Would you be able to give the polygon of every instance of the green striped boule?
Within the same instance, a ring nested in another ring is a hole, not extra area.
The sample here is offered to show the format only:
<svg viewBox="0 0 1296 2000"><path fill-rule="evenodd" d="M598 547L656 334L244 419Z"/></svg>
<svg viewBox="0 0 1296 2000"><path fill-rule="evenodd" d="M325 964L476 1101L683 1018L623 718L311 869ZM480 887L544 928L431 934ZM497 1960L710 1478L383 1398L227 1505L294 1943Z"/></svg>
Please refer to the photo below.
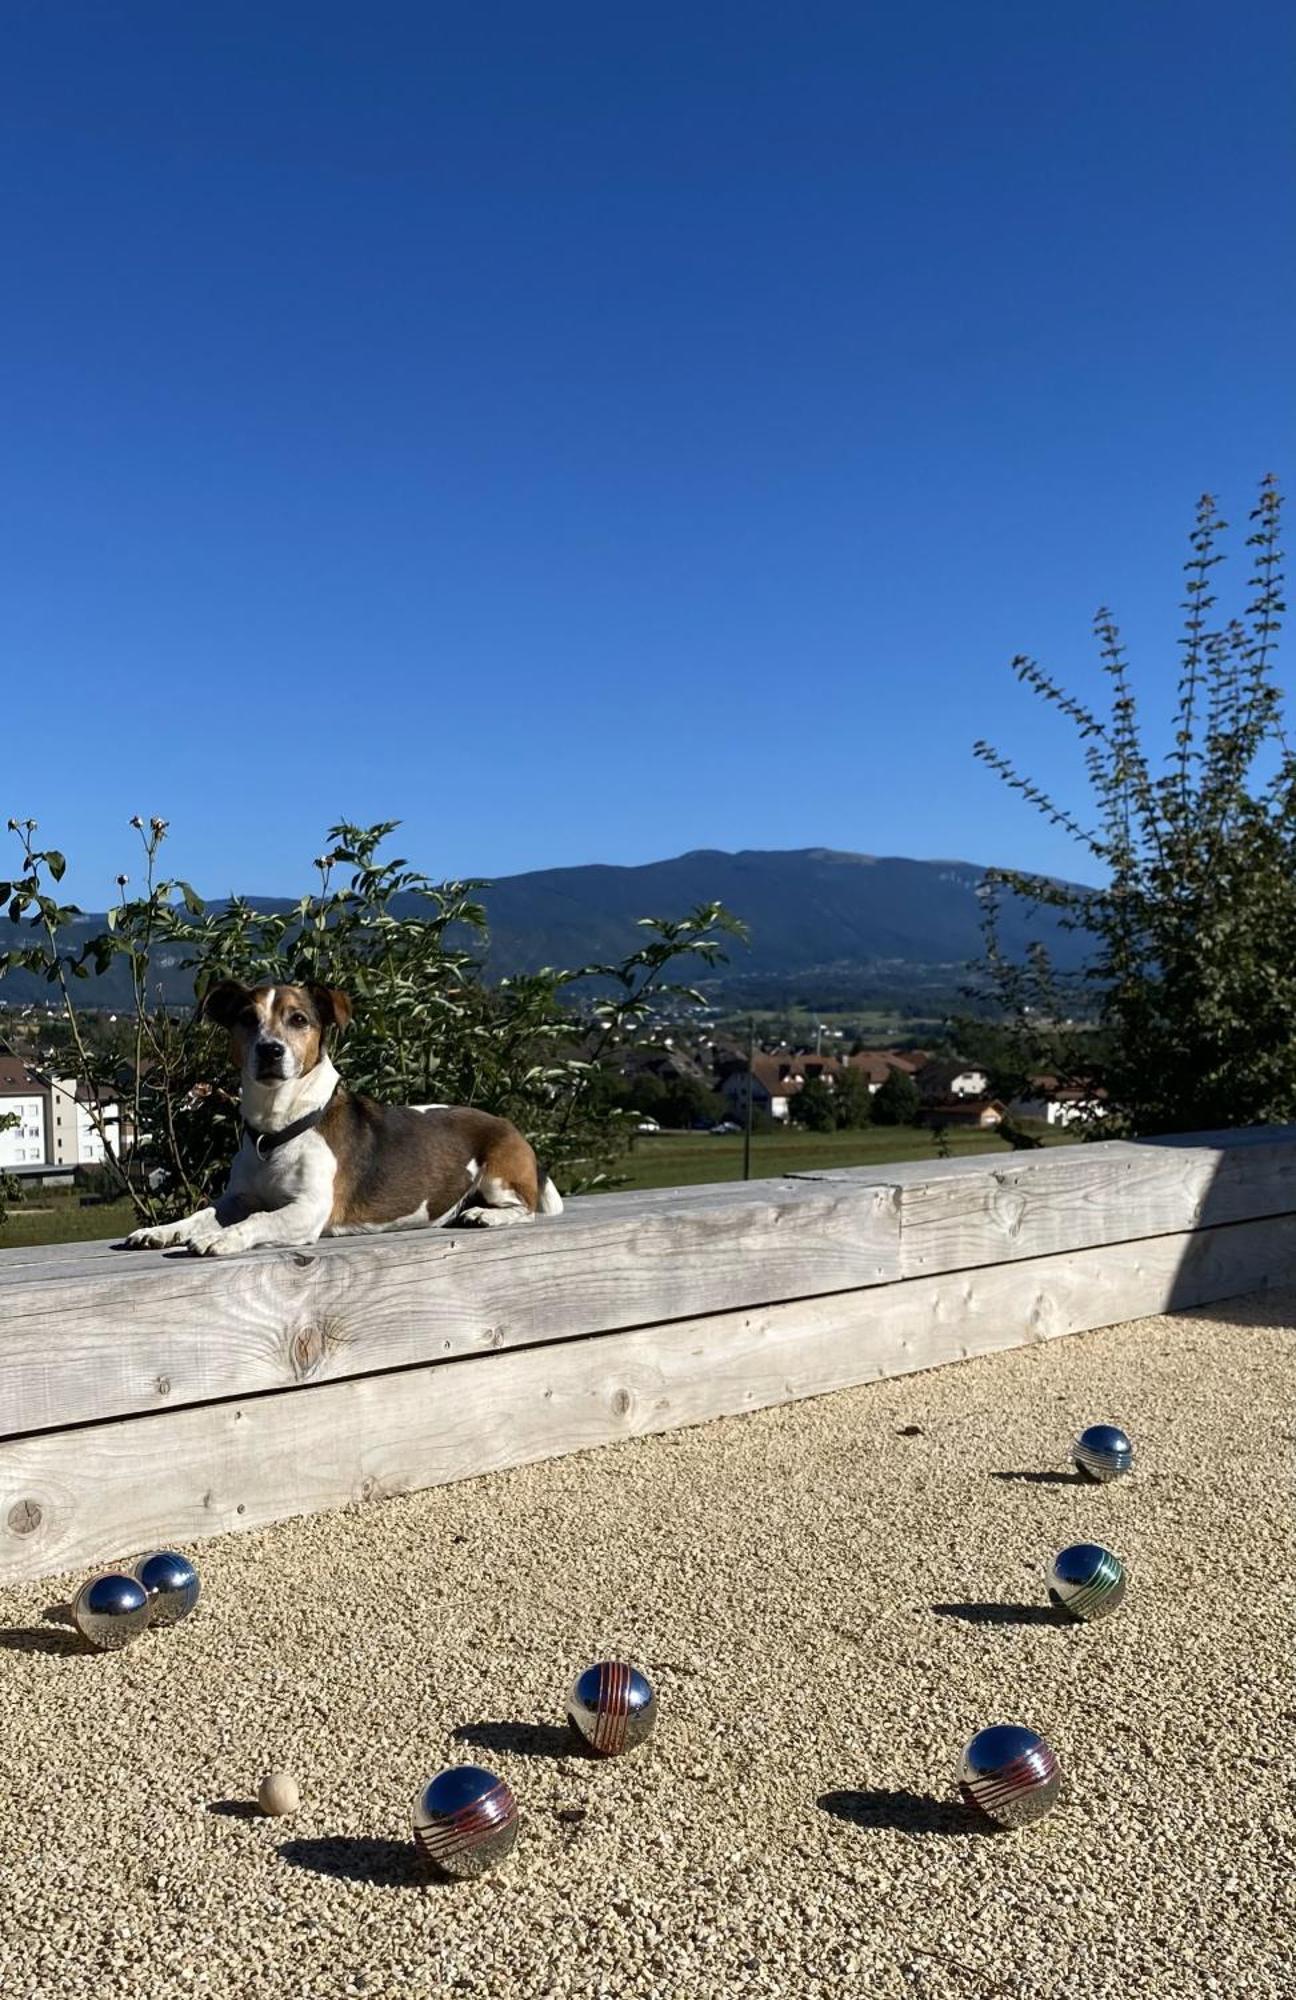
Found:
<svg viewBox="0 0 1296 2000"><path fill-rule="evenodd" d="M1054 1560L1049 1573L1048 1594L1053 1605L1078 1622L1092 1622L1115 1611L1123 1602L1127 1585L1126 1571L1119 1557L1099 1544L1080 1543L1063 1549Z"/></svg>

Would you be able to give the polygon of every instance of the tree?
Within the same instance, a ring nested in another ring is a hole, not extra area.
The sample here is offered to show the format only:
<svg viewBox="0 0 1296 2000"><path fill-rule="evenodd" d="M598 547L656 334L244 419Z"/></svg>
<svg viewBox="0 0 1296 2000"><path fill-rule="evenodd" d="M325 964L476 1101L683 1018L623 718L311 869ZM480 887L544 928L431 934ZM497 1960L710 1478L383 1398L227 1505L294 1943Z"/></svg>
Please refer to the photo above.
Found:
<svg viewBox="0 0 1296 2000"><path fill-rule="evenodd" d="M892 1069L871 1100L871 1117L875 1124L887 1126L907 1125L915 1123L920 1107L920 1094L911 1076L899 1069Z"/></svg>
<svg viewBox="0 0 1296 2000"><path fill-rule="evenodd" d="M837 1120L832 1089L822 1078L811 1077L789 1099L789 1117L792 1122L806 1129L817 1132L829 1132L836 1129Z"/></svg>
<svg viewBox="0 0 1296 2000"><path fill-rule="evenodd" d="M1275 654L1283 606L1279 491L1269 477L1262 483L1246 544L1253 558L1245 603L1231 618L1218 613L1214 578L1224 526L1211 495L1201 499L1190 541L1177 705L1169 751L1155 769L1145 744L1119 628L1105 608L1095 618L1100 657L1111 688L1110 715L1102 718L1025 656L1013 662L1018 678L1077 727L1095 805L1092 820L1081 820L984 742L975 754L1082 847L1103 881L1091 889L1017 871L990 871L986 900L987 973L1029 1063L1036 1061L1042 1029L1052 1041L1050 1066L1079 1087L1103 1086L1106 1114L1089 1132L1110 1137L1287 1121L1296 1116L1296 988L1290 942L1296 931L1296 753L1286 732ZM1088 935L1093 949L1077 983L1061 978L1041 948L1012 965L998 948L997 913L1003 890L1058 912L1064 928ZM1104 1043L1066 1033L1069 1016L1096 1012Z"/></svg>
<svg viewBox="0 0 1296 2000"><path fill-rule="evenodd" d="M839 1129L859 1129L871 1123L872 1095L867 1079L860 1071L846 1068L838 1078L833 1096L833 1104L836 1123Z"/></svg>

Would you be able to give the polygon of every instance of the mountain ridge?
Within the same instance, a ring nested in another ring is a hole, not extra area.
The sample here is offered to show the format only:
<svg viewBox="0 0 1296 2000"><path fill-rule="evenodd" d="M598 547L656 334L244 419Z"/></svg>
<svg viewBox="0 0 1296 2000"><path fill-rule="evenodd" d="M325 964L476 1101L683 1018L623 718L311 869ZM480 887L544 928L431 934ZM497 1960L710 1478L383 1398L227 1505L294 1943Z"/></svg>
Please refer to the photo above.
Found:
<svg viewBox="0 0 1296 2000"><path fill-rule="evenodd" d="M749 927L750 948L736 941L718 978L793 979L831 969L836 983L853 968L864 974L890 967L889 983L903 985L903 971L963 966L982 955L981 914L985 865L957 860L932 861L813 847L798 849L695 849L657 862L577 864L496 877L482 891L490 926L485 964L492 975L619 959L643 942L638 920L646 916L680 917L697 904L718 900ZM1045 942L1060 966L1073 970L1084 958L1084 939L1061 929L1052 911L1034 911L1005 896L1001 924L1002 943L1016 957L1033 941ZM0 981L0 1002L29 1001L48 990L33 976L13 972ZM91 1004L122 1005L126 997L112 973L82 989ZM188 977L180 969L165 984L168 999L188 998ZM290 897L247 898L254 907L282 910L293 905ZM0 921L0 949L19 940L20 928ZM418 907L417 897L396 898L395 908L404 915ZM104 917L88 913L76 928L102 929Z"/></svg>

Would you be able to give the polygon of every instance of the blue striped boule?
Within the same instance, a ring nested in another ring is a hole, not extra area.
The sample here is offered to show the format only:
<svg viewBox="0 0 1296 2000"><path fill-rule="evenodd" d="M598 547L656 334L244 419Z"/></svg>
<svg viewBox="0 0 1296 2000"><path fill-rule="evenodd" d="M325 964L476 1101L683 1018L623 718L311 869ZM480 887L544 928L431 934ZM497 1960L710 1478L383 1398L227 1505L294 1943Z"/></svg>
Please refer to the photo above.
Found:
<svg viewBox="0 0 1296 2000"><path fill-rule="evenodd" d="M1079 1434L1072 1447L1073 1462L1083 1477L1098 1483L1108 1483L1126 1474L1132 1469L1134 1454L1132 1443L1124 1431L1114 1425L1098 1424L1088 1427Z"/></svg>

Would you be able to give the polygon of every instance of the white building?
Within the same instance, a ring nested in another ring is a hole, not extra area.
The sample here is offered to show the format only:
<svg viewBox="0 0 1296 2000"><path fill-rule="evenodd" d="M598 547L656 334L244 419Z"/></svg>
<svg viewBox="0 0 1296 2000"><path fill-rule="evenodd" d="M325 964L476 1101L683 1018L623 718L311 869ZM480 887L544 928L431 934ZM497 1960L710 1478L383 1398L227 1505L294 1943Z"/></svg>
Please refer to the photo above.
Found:
<svg viewBox="0 0 1296 2000"><path fill-rule="evenodd" d="M120 1111L116 1101L101 1102L99 1125L93 1116L84 1085L69 1077L49 1079L51 1114L51 1158L55 1163L81 1165L102 1163L105 1157L104 1139L99 1128L100 1123L114 1155L120 1151Z"/></svg>
<svg viewBox="0 0 1296 2000"><path fill-rule="evenodd" d="M48 1159L48 1094L40 1080L16 1057L0 1055L0 1168L39 1165Z"/></svg>
<svg viewBox="0 0 1296 2000"><path fill-rule="evenodd" d="M114 1154L120 1151L121 1116L119 1104L114 1098L100 1099L100 1116L96 1121L86 1087L71 1077L47 1077L14 1055L0 1054L0 1168L30 1169L44 1165L66 1167L101 1164L105 1157L105 1140Z"/></svg>

